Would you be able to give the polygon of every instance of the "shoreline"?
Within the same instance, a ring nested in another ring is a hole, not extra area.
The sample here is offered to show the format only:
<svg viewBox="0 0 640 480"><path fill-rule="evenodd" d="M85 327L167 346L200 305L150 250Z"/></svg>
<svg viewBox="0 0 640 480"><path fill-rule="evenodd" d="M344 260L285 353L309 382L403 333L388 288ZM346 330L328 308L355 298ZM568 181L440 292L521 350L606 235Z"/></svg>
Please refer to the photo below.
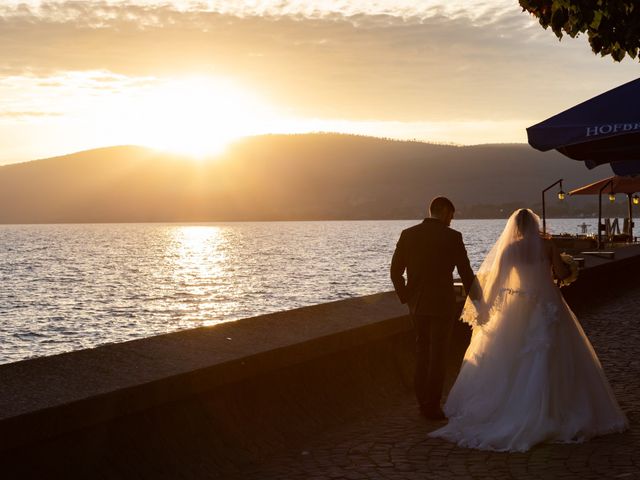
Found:
<svg viewBox="0 0 640 480"><path fill-rule="evenodd" d="M411 221L420 222L425 218L423 216L418 218L365 218L347 219L343 218L329 219L293 219L257 220L214 220L192 221L117 221L55 222L8 223L0 222L0 226L26 226L35 225L39 226L52 225L173 225L177 226L202 225L250 224L261 223L313 223L344 222L390 222ZM597 220L597 214L592 216L565 216L561 217L557 216L547 216L546 220ZM502 217L457 217L452 221L483 220L491 221L500 220L507 220L511 212L507 215Z"/></svg>

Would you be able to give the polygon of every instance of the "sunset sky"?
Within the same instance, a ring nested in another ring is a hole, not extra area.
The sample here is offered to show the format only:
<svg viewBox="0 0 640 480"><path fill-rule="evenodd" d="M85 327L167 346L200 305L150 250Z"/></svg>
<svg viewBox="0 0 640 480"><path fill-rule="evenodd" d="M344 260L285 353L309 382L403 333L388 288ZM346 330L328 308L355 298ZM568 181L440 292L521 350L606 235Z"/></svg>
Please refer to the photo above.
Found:
<svg viewBox="0 0 640 480"><path fill-rule="evenodd" d="M463 144L527 141L524 128L594 95L638 77L639 61L626 60L619 64L592 54L584 37L559 41L519 7L517 0L469 1L426 0L228 1L203 0L65 1L1 0L0 15L0 164L37 159L106 145L139 144L197 154L217 153L230 141L243 135L332 131Z"/></svg>

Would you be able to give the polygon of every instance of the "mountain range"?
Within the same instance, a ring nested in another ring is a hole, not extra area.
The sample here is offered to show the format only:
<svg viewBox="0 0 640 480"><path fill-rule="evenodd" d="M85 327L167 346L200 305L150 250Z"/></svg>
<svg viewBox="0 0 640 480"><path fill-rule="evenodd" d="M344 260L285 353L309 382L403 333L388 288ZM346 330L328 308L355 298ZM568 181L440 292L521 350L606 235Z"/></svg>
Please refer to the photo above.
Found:
<svg viewBox="0 0 640 480"><path fill-rule="evenodd" d="M339 134L301 134L297 135L269 135L245 138L229 146L223 154L198 161L188 157L135 146L106 147L58 157L0 166L0 223L117 222L187 222L265 220L404 219L423 217L430 198L446 194L456 205L458 218L502 217L521 205L539 210L541 190L560 178L564 179L564 189L568 190L611 175L606 165L590 171L580 162L570 160L556 152L541 153L524 144L457 146ZM589 215L597 210L596 198L572 198L560 204L555 187L547 193L548 213L558 216Z"/></svg>

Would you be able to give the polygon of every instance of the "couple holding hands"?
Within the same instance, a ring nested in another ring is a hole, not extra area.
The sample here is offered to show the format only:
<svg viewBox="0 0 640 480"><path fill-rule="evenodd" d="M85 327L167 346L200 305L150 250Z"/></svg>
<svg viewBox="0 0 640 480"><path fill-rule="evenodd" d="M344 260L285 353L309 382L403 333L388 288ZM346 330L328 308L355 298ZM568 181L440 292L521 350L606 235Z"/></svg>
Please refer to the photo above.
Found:
<svg viewBox="0 0 640 480"><path fill-rule="evenodd" d="M465 447L499 451L524 451L541 442L582 442L594 436L626 430L628 423L616 400L596 355L582 328L554 282L554 278L564 279L572 273L551 240L541 234L539 219L530 209L519 209L510 216L503 232L484 260L477 274L473 274L461 234L449 227L455 211L452 201L438 196L431 202L429 216L421 223L402 231L391 262L391 278L400 300L408 305L416 333L416 359L415 390L421 413L430 420L449 420L445 426L428 433ZM468 294L461 319L472 326L472 337L457 378L442 409L441 404L448 346L455 319L456 308L452 274L456 267Z"/></svg>

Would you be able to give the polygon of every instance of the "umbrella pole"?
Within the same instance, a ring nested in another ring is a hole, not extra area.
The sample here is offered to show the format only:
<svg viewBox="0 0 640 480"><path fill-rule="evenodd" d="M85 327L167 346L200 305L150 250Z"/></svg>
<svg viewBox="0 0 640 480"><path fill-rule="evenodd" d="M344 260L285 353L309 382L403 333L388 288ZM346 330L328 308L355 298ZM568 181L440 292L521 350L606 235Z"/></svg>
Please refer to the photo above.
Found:
<svg viewBox="0 0 640 480"><path fill-rule="evenodd" d="M602 225L601 221L602 215L602 194L604 190L605 190L607 186L611 185L611 193L615 192L614 191L613 184L613 178L606 182L600 190L598 195L599 199L599 208L598 229L598 233L597 246L598 250L601 248L602 242L601 234L602 230Z"/></svg>
<svg viewBox="0 0 640 480"><path fill-rule="evenodd" d="M602 241L601 238L602 225L601 221L602 215L602 193L601 191L598 197L599 201L598 218L598 224L597 228L598 230L597 245L597 249L600 250Z"/></svg>
<svg viewBox="0 0 640 480"><path fill-rule="evenodd" d="M542 193L542 210L543 230L543 234L546 235L546 216L545 199L544 190Z"/></svg>
<svg viewBox="0 0 640 480"><path fill-rule="evenodd" d="M629 238L628 242L633 242L633 221L632 200L632 195L629 193L627 193L628 201L628 232Z"/></svg>

